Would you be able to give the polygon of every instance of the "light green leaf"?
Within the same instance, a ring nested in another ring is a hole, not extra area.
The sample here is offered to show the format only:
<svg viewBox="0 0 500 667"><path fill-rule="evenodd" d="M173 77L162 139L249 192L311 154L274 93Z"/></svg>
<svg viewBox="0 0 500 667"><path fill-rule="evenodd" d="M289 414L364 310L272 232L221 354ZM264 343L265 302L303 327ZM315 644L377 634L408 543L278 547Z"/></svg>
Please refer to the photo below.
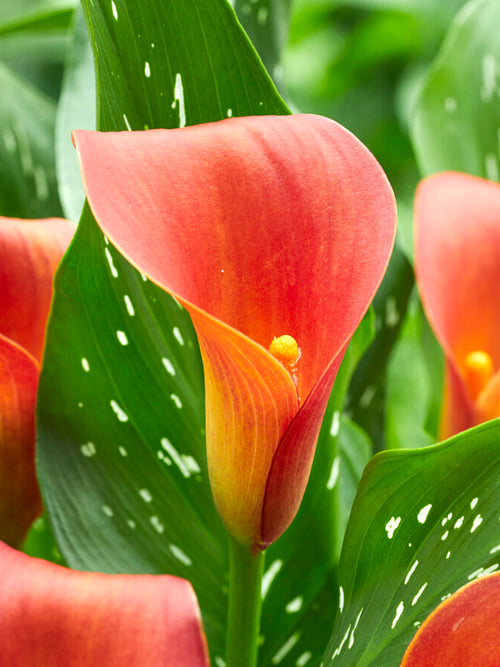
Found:
<svg viewBox="0 0 500 667"><path fill-rule="evenodd" d="M339 609L332 638L325 656L324 666L365 667L397 666L416 629L439 603L469 581L499 568L499 531L498 500L500 489L500 420L494 420L457 436L441 444L415 450L383 452L375 457L365 470L349 521L339 567Z"/></svg>
<svg viewBox="0 0 500 667"><path fill-rule="evenodd" d="M500 42L497 29L500 22L500 4L495 0L473 0L466 5L453 22L442 48L431 69L416 106L412 124L412 139L423 176L445 170L457 170L499 181L499 151L498 128L500 124Z"/></svg>

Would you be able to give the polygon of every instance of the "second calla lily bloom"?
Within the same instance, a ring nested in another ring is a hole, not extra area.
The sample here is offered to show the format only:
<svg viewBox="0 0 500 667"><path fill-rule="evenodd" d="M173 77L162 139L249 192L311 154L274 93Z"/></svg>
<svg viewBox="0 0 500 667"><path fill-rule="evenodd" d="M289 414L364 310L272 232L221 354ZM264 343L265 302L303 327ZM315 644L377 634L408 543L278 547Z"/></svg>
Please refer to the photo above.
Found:
<svg viewBox="0 0 500 667"><path fill-rule="evenodd" d="M446 366L444 401L440 435L444 438L500 415L500 185L464 173L444 172L425 179L417 190L415 209L416 231L415 265L420 293L426 313L445 354Z"/></svg>
<svg viewBox="0 0 500 667"><path fill-rule="evenodd" d="M35 471L35 410L40 364L52 295L52 284L55 271L75 231L75 227L71 222L59 219L27 220L0 218L0 539L14 546L20 546L33 520L43 511Z"/></svg>
<svg viewBox="0 0 500 667"><path fill-rule="evenodd" d="M319 431L331 388L346 346L371 301L386 269L395 235L395 203L391 187L376 160L354 136L333 121L314 115L236 118L180 129L114 133L74 132L88 200L101 229L126 258L154 282L177 298L190 313L199 339L205 372L207 456L211 485L218 511L231 534L240 542L264 549L284 532L297 512L307 483Z"/></svg>

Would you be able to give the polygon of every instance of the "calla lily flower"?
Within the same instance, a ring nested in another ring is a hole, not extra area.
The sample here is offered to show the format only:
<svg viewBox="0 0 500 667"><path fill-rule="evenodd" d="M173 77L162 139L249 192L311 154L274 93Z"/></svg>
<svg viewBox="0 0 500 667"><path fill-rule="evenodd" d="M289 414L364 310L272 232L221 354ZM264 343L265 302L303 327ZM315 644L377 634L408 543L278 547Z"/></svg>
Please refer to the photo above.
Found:
<svg viewBox="0 0 500 667"><path fill-rule="evenodd" d="M415 635L404 656L400 667L442 667L447 665L455 667L498 667L500 652L500 640L498 630L498 621L500 617L500 573L495 573L478 579L464 586L437 607L424 622Z"/></svg>
<svg viewBox="0 0 500 667"><path fill-rule="evenodd" d="M423 306L434 332L444 351L446 362L444 396L440 436L444 438L500 415L500 185L462 173L446 172L426 178L417 189L415 205L416 236L415 259L416 275Z"/></svg>
<svg viewBox="0 0 500 667"><path fill-rule="evenodd" d="M0 538L13 546L20 545L34 519L41 513L42 507L35 472L34 454L35 440L35 408L40 362L52 293L52 281L57 266L75 230L75 226L66 220L50 219L34 221L0 218Z"/></svg>
<svg viewBox="0 0 500 667"><path fill-rule="evenodd" d="M2 663L11 667L26 667L30 665L77 667L95 667L102 664L109 667L209 667L208 653L195 594L189 582L173 576L163 575L113 575L74 571L24 554L0 542L0 624L2 631Z"/></svg>
<svg viewBox="0 0 500 667"><path fill-rule="evenodd" d="M180 129L114 133L78 131L74 134L88 200L100 228L125 257L155 283L177 298L190 314L199 340L205 373L207 456L211 486L218 511L231 534L242 543L263 549L281 535L295 516L307 483L319 430L331 389L346 346L371 301L386 269L395 235L395 203L391 187L376 160L354 136L333 121L314 115L236 118Z"/></svg>

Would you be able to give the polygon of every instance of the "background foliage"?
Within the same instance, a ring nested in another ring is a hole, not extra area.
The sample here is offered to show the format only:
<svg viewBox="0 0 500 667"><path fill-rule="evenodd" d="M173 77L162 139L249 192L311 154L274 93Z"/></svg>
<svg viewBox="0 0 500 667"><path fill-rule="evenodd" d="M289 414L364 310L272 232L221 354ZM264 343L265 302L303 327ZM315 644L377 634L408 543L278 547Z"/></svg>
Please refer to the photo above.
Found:
<svg viewBox="0 0 500 667"><path fill-rule="evenodd" d="M441 169L459 169L498 180L498 61L499 6L492 0L461 2L457 0L236 0L233 7L225 0L113 0L24 0L0 6L0 215L24 217L64 216L78 221L84 199L69 130L78 127L120 130L183 126L238 115L304 111L328 115L352 130L373 152L387 172L397 196L400 220L397 245L386 277L344 360L327 412L307 493L295 523L267 554L260 658L262 665L319 665L329 642L323 664L396 665L416 627L439 601L473 576L495 568L495 493L498 488L497 424L493 422L445 445L405 452L436 442L442 380L442 354L423 315L413 282L412 201L418 178ZM102 236L85 207L77 235L58 276L40 393L38 469L48 516L35 523L25 550L78 568L114 572L169 572L191 579L198 595L214 665L223 665L227 566L225 536L211 501L204 455L203 386L200 356L190 320L177 304L128 265ZM443 472L449 468L455 473L446 490L442 494ZM429 505L429 521L419 521L420 512Z"/></svg>

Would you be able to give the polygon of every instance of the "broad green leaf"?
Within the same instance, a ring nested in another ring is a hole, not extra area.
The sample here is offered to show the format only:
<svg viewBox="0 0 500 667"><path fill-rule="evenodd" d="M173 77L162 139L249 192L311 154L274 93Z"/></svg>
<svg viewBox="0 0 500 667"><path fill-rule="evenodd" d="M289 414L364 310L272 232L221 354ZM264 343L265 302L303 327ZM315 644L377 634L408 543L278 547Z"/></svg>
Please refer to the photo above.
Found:
<svg viewBox="0 0 500 667"><path fill-rule="evenodd" d="M4 65L0 63L0 127L0 213L5 216L31 218L58 216L62 214L58 200L55 173L53 138L55 114L55 105L49 98L18 77Z"/></svg>
<svg viewBox="0 0 500 667"><path fill-rule="evenodd" d="M431 331L423 314L416 290L412 295L410 304L400 336L392 351L387 368L385 427L386 444L388 448L404 448L409 449L432 444L437 436L442 397L443 377L443 353Z"/></svg>
<svg viewBox="0 0 500 667"><path fill-rule="evenodd" d="M423 176L445 170L461 171L499 181L498 129L500 122L500 108L498 101L500 90L500 45L497 27L500 21L500 4L495 0L474 0L466 5L453 22L442 48L433 65L416 106L412 126L412 139Z"/></svg>
<svg viewBox="0 0 500 667"><path fill-rule="evenodd" d="M75 129L95 129L95 118L96 100L93 56L82 11L77 9L72 29L71 42L63 80L63 84L56 117L56 165L59 194L66 218L77 222L80 216L85 198L78 160L71 139L71 131Z"/></svg>
<svg viewBox="0 0 500 667"><path fill-rule="evenodd" d="M58 544L70 567L109 572L167 572L188 578L196 588L214 661L223 656L226 607L226 537L211 500L205 461L203 387L201 361L191 321L177 303L131 268L105 240L86 207L73 244L59 273L40 389L38 465L43 497ZM173 0L161 3L96 0L83 3L97 61L98 125L103 131L183 126L238 115L288 112L225 0L186 0L181 7Z"/></svg>
<svg viewBox="0 0 500 667"><path fill-rule="evenodd" d="M457 436L441 444L415 450L383 452L375 457L365 470L351 514L339 566L339 609L332 638L323 665L366 666L398 665L406 648L417 628L437 605L464 584L499 568L498 496L500 491L500 421L494 420Z"/></svg>

